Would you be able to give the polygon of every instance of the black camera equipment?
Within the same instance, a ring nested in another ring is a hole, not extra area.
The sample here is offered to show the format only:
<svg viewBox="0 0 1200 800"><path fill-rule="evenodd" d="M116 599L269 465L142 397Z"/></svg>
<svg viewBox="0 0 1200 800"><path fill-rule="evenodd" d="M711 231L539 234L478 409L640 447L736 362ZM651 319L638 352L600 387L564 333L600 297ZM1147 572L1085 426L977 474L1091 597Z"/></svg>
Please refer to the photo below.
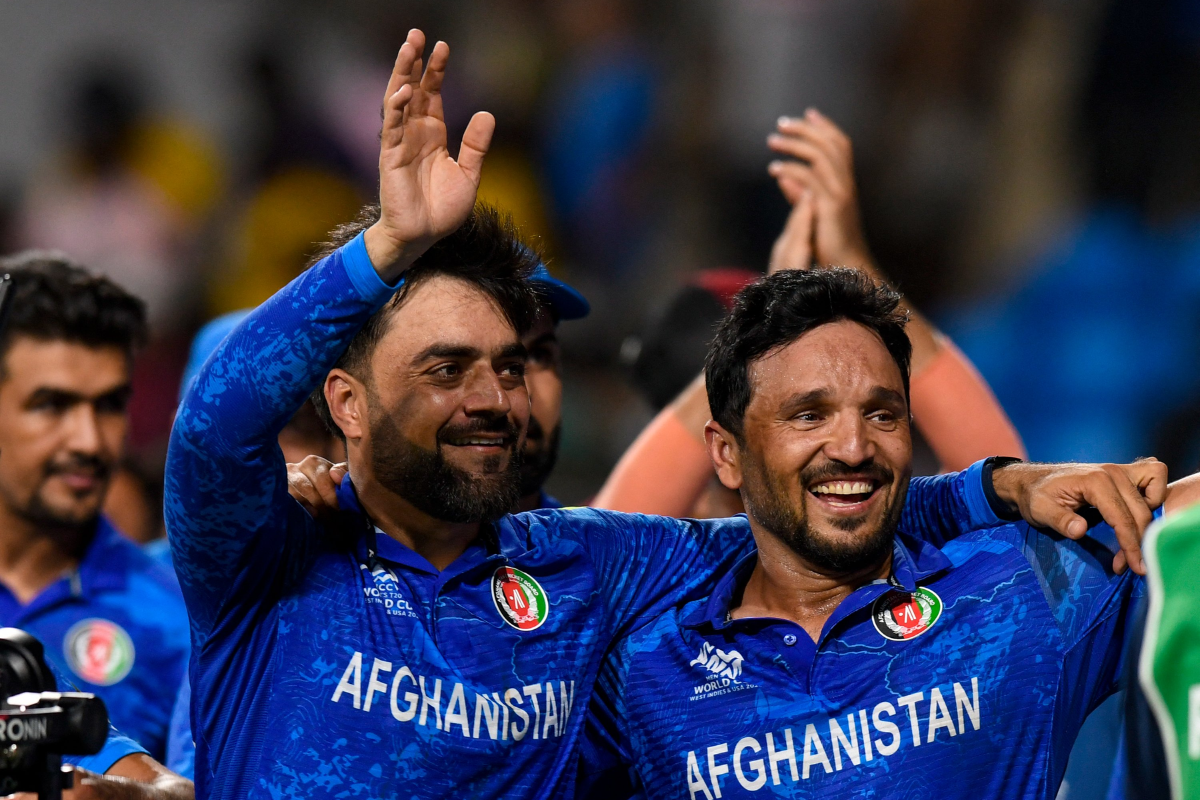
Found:
<svg viewBox="0 0 1200 800"><path fill-rule="evenodd" d="M0 743L0 797L15 792L35 792L44 800L60 800L63 789L72 788L73 772L62 766L62 755L90 755L101 751L108 734L108 719L103 701L90 693L58 692L54 675L45 662L42 644L32 636L16 628L0 628L0 699Z"/></svg>

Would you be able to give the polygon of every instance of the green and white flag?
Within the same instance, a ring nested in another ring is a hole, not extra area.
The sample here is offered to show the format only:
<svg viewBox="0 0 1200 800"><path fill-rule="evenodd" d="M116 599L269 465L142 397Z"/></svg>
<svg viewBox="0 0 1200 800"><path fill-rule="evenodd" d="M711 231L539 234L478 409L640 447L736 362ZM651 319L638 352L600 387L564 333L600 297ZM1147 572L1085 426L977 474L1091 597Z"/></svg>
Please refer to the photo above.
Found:
<svg viewBox="0 0 1200 800"><path fill-rule="evenodd" d="M1138 668L1138 677L1162 734L1173 800L1200 800L1200 504L1151 525L1143 544L1148 570L1149 605L1145 636Z"/></svg>

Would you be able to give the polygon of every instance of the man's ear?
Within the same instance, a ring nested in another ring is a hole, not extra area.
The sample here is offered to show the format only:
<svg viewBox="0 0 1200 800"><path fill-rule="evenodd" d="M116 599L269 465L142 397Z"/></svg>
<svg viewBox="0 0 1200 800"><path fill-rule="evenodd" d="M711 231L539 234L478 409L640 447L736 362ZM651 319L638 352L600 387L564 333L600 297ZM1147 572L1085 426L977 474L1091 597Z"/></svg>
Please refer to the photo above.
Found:
<svg viewBox="0 0 1200 800"><path fill-rule="evenodd" d="M736 491L740 489L743 481L740 447L735 437L718 423L711 420L705 425L704 434L707 448L720 482L728 489Z"/></svg>
<svg viewBox="0 0 1200 800"><path fill-rule="evenodd" d="M347 440L357 440L362 438L367 426L367 415L366 390L362 382L343 370L335 368L327 374L323 389L324 395L331 417Z"/></svg>

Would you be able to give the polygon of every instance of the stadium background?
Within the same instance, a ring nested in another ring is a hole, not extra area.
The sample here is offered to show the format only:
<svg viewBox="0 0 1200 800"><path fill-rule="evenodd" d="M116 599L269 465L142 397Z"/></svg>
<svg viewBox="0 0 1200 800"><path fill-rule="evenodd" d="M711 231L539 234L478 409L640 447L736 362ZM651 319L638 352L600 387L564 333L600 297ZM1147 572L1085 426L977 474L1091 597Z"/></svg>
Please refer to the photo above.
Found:
<svg viewBox="0 0 1200 800"><path fill-rule="evenodd" d="M762 267L788 210L767 175L765 137L778 116L816 105L854 138L867 235L882 267L967 352L991 384L1035 459L1125 460L1154 452L1182 476L1200 462L1200 125L1200 2L1193 0L790 0L558 0L452 1L6 0L0 9L0 251L52 246L108 273L150 302L154 339L139 361L130 445L152 532L166 438L190 336L212 315L258 303L298 272L312 244L373 194L381 91L396 48L413 25L451 43L455 65L446 88L452 142L474 109L492 110L500 123L481 191L542 240L554 270L590 297L594 314L563 326L566 386L562 456L548 488L566 502L585 501L651 415L651 407L630 384L627 364L644 332L690 274L716 266ZM1071 768L1069 800L1103 797L1115 706L1098 717Z"/></svg>

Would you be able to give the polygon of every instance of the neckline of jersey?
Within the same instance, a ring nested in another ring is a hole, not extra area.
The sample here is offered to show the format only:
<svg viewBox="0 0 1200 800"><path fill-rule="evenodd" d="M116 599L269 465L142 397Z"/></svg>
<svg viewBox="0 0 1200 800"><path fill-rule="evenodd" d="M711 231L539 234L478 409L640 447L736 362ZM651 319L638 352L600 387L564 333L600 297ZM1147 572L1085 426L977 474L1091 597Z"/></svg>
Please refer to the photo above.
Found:
<svg viewBox="0 0 1200 800"><path fill-rule="evenodd" d="M893 551L893 570L889 580L872 582L856 590L835 609L827 628L854 611L861 604L851 601L859 593L872 588L872 596L880 586L915 592L919 584L927 582L952 568L952 563L946 555L928 543L897 531ZM757 547L753 549L734 564L732 569L718 580L711 595L688 604L681 615L680 622L686 628L710 627L716 631L741 624L762 625L764 618L749 618L733 619L730 615L734 598L740 596L757 562Z"/></svg>

